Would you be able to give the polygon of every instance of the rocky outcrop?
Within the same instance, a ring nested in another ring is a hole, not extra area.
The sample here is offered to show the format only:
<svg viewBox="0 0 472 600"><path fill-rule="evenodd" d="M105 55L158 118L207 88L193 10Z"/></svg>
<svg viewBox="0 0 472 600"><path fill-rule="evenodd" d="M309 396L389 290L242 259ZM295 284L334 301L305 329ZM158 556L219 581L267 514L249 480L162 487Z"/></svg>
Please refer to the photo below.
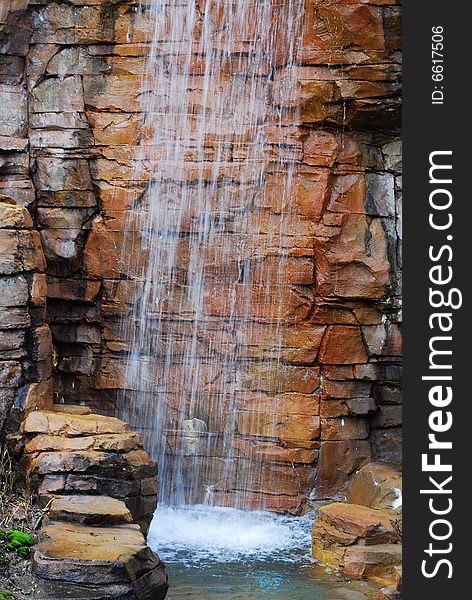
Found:
<svg viewBox="0 0 472 600"><path fill-rule="evenodd" d="M33 229L33 224L30 214L23 206L17 205L13 199L0 193L0 434L17 430L23 416L30 411L52 406L53 394L52 373L51 332L45 320L46 312L46 286L45 263L38 232Z"/></svg>
<svg viewBox="0 0 472 600"><path fill-rule="evenodd" d="M402 548L401 543L401 475L389 466L373 463L365 466L354 476L350 487L349 498L351 503L333 503L321 507L313 524L312 539L313 556L318 561L352 579L370 578L391 588L385 590L385 596L389 593L396 594L401 578Z"/></svg>
<svg viewBox="0 0 472 600"><path fill-rule="evenodd" d="M390 509L392 510L401 509L402 505L402 477L400 472L389 465L378 463L370 463L361 468L352 479L347 496L348 503L370 507L374 509Z"/></svg>
<svg viewBox="0 0 472 600"><path fill-rule="evenodd" d="M40 532L41 542L35 547L33 566L37 581L36 591L34 597L52 600L67 598L130 600L161 600L165 598L168 586L163 564L155 553L148 547L138 526L131 524L133 518L123 502L104 496L87 497L81 496L66 496L52 501L48 519Z"/></svg>
<svg viewBox="0 0 472 600"><path fill-rule="evenodd" d="M276 382L265 376L274 352L264 322L274 317L263 289L255 287L250 293L254 322L254 341L240 348L238 404L238 454L244 462L263 455L267 463L260 489L251 491L256 505L262 494L268 507L297 513L310 493L313 501L344 496L350 475L373 458L399 464L401 447L401 380L400 291L401 256L400 39L400 8L398 0L341 2L306 0L306 24L295 72L296 93L287 106L282 90L287 68L281 51L267 102L267 115L284 114L281 128L268 123L273 163L295 158L298 168L290 200L294 217L287 232L286 271L283 288L282 359ZM10 1L2 15L4 26L0 34L0 188L29 209L40 234L47 262L47 317L54 341L56 398L86 404L102 413L115 414L118 397L126 407L141 390L125 388L124 372L129 340L123 332L122 319L128 317L135 286L141 285L123 253L125 225L136 206L145 202L149 171L138 160L142 147L149 142L149 128L143 127L142 71L153 30L145 2L141 12L132 0L64 0ZM218 382L219 367L232 336L225 326L228 309L224 286L216 286L208 298L215 319L201 335L197 351L216 357L202 376L198 395L207 399ZM246 267L271 278L280 258L265 241L279 224L281 173L276 169L268 173L263 189L253 194L255 209L264 214L259 259ZM165 399L177 409L180 405L182 377L177 364ZM182 339L187 333L177 303L165 309L170 339L178 322ZM253 405L266 405L278 427L274 433L251 416ZM201 59L196 52L193 74L195 106L199 106ZM212 249L207 261L218 282L221 272L217 249ZM228 174L239 167L245 156L236 156L227 162ZM218 434L218 420L209 421L203 407L201 417ZM219 502L232 503L231 491L225 490ZM185 278L186 258L183 250L179 273ZM189 179L199 170L189 159ZM139 247L134 230L127 237ZM235 243L228 227L226 243ZM16 333L6 336L13 345ZM165 10L180 10L171 3Z"/></svg>
<svg viewBox="0 0 472 600"><path fill-rule="evenodd" d="M61 411L61 407L57 406L55 411L37 411L30 413L21 426L24 437L24 456L26 470L33 481L43 505L59 495L73 495L97 496L97 500L74 499L74 511L78 514L79 505L85 511L88 505L95 519L99 513L96 504L101 496L109 496L124 502L135 521L146 534L157 503L157 465L143 449L139 435L131 431L128 425L115 418L92 414L73 414ZM87 524L87 518L84 512L80 524ZM60 511L61 502L56 502L54 511Z"/></svg>
<svg viewBox="0 0 472 600"><path fill-rule="evenodd" d="M61 600L68 598L95 600L160 600L165 598L168 586L163 564L155 553L146 545L145 536L157 503L157 466L143 449L139 435L131 431L128 425L115 418L92 414L86 407L56 405L54 410L39 410L30 412L21 426L22 439L16 444L21 451L25 468L34 490L38 493L45 515L40 533L40 542L34 547L33 566L36 578L35 597L39 600Z"/></svg>

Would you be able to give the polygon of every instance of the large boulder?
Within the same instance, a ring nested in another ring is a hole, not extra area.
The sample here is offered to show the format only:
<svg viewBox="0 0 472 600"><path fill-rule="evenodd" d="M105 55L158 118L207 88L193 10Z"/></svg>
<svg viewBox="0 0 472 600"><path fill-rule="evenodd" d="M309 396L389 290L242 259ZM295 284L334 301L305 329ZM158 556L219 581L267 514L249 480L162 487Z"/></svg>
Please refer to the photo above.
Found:
<svg viewBox="0 0 472 600"><path fill-rule="evenodd" d="M395 516L392 511L374 509L369 507L338 502L321 507L313 524L312 537L312 548L314 559L352 579L373 578L385 584L396 582L398 578L395 569L401 562L401 553L400 536Z"/></svg>
<svg viewBox="0 0 472 600"><path fill-rule="evenodd" d="M42 540L36 548L33 559L34 573L40 581L40 589L49 589L49 598L57 597L60 592L63 598L99 598L145 600L164 600L168 586L163 564L155 553L148 547L138 526L131 524L102 527L91 527L79 524L57 521L49 521L42 529L41 534ZM79 586L81 590L81 596L72 595ZM96 590L99 582L101 591ZM105 498L104 503L110 500Z"/></svg>
<svg viewBox="0 0 472 600"><path fill-rule="evenodd" d="M361 468L353 477L348 492L347 499L349 503L361 505L377 509L399 509L402 504L402 477L400 472L392 467L381 463L369 463Z"/></svg>

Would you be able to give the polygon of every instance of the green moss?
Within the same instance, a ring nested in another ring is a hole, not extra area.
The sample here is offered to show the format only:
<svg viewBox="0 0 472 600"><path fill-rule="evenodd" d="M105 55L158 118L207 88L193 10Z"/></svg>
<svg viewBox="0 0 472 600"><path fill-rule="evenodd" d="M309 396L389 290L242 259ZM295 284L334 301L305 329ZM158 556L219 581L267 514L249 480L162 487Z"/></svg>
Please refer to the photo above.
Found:
<svg viewBox="0 0 472 600"><path fill-rule="evenodd" d="M34 541L32 537L25 533L19 530L14 529L7 531L0 531L0 538L6 543L5 548L12 551L16 551L20 555L24 557L28 556L31 546L34 545Z"/></svg>

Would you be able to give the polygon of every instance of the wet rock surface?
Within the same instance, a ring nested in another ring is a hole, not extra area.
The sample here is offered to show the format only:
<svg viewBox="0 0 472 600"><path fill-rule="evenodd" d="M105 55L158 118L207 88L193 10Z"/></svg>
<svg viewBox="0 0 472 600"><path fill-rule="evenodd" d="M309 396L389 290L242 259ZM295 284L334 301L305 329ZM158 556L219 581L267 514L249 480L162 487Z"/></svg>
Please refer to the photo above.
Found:
<svg viewBox="0 0 472 600"><path fill-rule="evenodd" d="M286 39L277 31L277 58L264 110L268 117L268 150L272 158L263 185L248 185L244 199L233 185L247 156L239 150L222 163L222 184L209 200L217 216L222 193L230 199L220 243L209 249L206 264L214 279L203 302L213 317L198 337L197 354L211 357L199 382L198 397L210 398L221 379L220 364L238 343L240 396L272 407L279 428L259 427L246 414L241 416L238 445L253 457L264 453L274 470L286 469L278 493L271 488L249 491L255 498L262 493L267 506L299 513L309 495L314 501L342 496L352 474L370 459L401 462L401 355L400 316L401 256L401 144L399 139L401 66L400 11L398 0L337 2L306 1L305 32L300 44L295 93L287 105L283 90L287 74ZM26 304L8 306L0 335L0 352L10 373L21 367L21 381L0 394L8 412L13 403L44 408L43 399L51 397L52 367L46 321L50 325L55 352L54 368L56 397L87 404L99 413L115 413L118 397L126 410L141 389L123 389L129 336L122 328L136 290L143 286L133 258L122 256L125 235L135 249L142 245L138 231L124 229L139 204L146 204L152 161L142 158L142 148L152 142L152 126L144 123L141 98L142 74L154 28L148 9L135 10L135 2L80 1L9 0L0 12L0 191L15 199L18 208L4 207L0 248L11 256L0 279L3 288L15 281L17 298L29 294ZM255 340L240 341L227 329L229 281L238 276L238 264L222 262L222 243L237 249L238 214L249 205L261 225L257 240L258 255L245 257L245 268L254 281L273 280L281 254L285 260L281 299L281 370L276 381L266 375L274 358L268 325L275 317L263 285L237 286L234 313L239 316L250 298ZM186 181L175 181L175 198L183 185L194 185L200 173L208 174L224 142L230 148L241 132L211 131L204 165L195 160L195 147L189 148ZM292 214L283 248L274 248L270 238L280 225L282 166L294 159L298 165L290 201ZM184 283L181 297L162 309L166 320L166 337L183 345L188 334ZM205 58L199 55L197 38L191 72L192 111L198 116L204 92L201 82ZM236 83L249 42L239 40L225 65L227 82ZM172 410L180 410L182 372L177 363L164 392ZM178 277L184 282L188 275L188 248L184 239L179 247ZM290 481L290 473L309 464L316 478L303 477L298 487ZM310 411L289 412L286 406L302 394ZM196 411L214 433L221 433L221 422L211 422L202 405ZM184 228L198 228L199 211L192 204ZM218 490L222 504L230 503L235 490ZM165 8L170 19L183 8L171 4ZM287 117L279 128L272 116L282 111ZM34 340L33 364L27 360L29 340ZM162 39L160 54L167 61L167 41ZM156 348L153 359L165 357L165 347ZM247 362L256 358L265 364L247 369ZM162 369L156 364L155 381L162 380ZM188 44L171 60L182 60ZM161 111L169 111L169 102L163 98ZM40 259L40 243L47 261Z"/></svg>
<svg viewBox="0 0 472 600"><path fill-rule="evenodd" d="M366 465L356 473L351 482L348 498L349 503L333 503L321 507L313 524L312 537L312 549L314 558L351 579L367 578L388 586L378 598L400 598L401 572L402 551L401 538L401 474L390 466L377 463L371 463Z"/></svg>

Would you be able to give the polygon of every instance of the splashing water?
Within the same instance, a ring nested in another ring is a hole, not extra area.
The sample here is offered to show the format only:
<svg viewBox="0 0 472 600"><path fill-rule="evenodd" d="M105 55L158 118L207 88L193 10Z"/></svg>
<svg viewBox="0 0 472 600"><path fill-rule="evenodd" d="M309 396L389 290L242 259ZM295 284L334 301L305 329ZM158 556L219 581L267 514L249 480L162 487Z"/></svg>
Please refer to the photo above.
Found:
<svg viewBox="0 0 472 600"><path fill-rule="evenodd" d="M290 207L297 153L291 147L290 134L298 118L289 100L294 84L291 66L296 63L296 42L299 38L304 5L294 1L254 0L190 0L177 3L154 0L142 15L153 24L153 39L143 83L143 109L145 117L140 170L135 179L149 181L145 194L138 201L129 224L125 254L130 257L129 272L135 275L131 315L123 322L131 346L126 375L126 392L121 405L121 416L142 432L146 448L158 460L161 502L178 505L204 502L246 508L265 508L262 492L269 486L277 487L264 470L263 453L251 446L252 435L270 441L277 440L274 404L284 382L279 370L285 359L281 342L293 318L286 308L286 266L294 247L293 221Z"/></svg>
<svg viewBox="0 0 472 600"><path fill-rule="evenodd" d="M151 525L148 541L165 562L170 581L169 600L179 600L186 598L198 600L225 597L234 600L259 600L266 598L285 600L366 600L373 597L377 590L365 582L347 582L313 563L310 557L311 519L281 516L259 511L248 512L227 508L200 506L187 507L159 507Z"/></svg>
<svg viewBox="0 0 472 600"><path fill-rule="evenodd" d="M164 560L175 562L179 561L180 555L185 554L186 564L207 561L223 562L263 560L271 557L282 562L297 562L308 557L312 521L307 518L298 518L279 516L260 511L247 512L229 508L196 505L191 507L159 507L154 517L148 540L149 544L158 549Z"/></svg>

